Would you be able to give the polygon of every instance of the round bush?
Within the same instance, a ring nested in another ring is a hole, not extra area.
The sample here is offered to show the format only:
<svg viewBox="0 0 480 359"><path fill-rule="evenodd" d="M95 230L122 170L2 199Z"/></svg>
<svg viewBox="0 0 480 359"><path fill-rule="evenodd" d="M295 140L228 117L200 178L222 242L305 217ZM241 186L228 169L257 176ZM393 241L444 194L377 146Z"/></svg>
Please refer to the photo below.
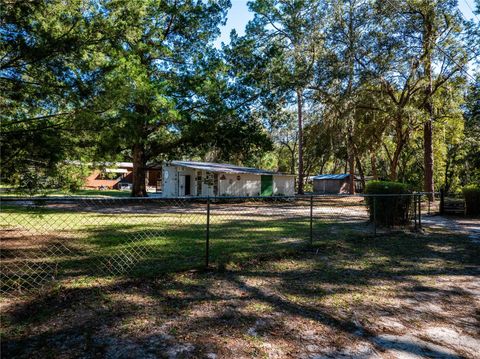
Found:
<svg viewBox="0 0 480 359"><path fill-rule="evenodd" d="M407 185L403 183L386 181L371 181L367 183L365 190L365 194L370 195L378 194L383 196L369 196L365 198L369 213L370 219L372 222L376 218L376 223L380 225L390 226L407 224L410 220L409 215L409 210L412 200L412 196L405 196L405 194L409 194L411 193Z"/></svg>
<svg viewBox="0 0 480 359"><path fill-rule="evenodd" d="M471 184L471 185L464 186L462 190L465 201L467 215L480 215L480 184Z"/></svg>

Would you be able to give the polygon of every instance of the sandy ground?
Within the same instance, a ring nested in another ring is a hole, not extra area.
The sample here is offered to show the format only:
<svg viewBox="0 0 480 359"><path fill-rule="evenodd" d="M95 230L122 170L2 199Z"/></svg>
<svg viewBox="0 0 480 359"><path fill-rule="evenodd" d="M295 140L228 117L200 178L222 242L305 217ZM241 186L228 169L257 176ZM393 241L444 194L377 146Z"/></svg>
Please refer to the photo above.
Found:
<svg viewBox="0 0 480 359"><path fill-rule="evenodd" d="M36 319L34 313L23 312L20 304L17 321L28 321L23 316L32 315L35 319L29 328L21 328L24 334L15 336L7 335L3 341L2 356L11 358L74 357L98 358L316 358L478 358L480 339L478 332L478 319L480 284L475 276L437 276L434 284L423 287L430 279L413 278L406 281L391 294L375 299L372 292L364 299L349 299L340 303L309 304L286 297L284 291L279 291L274 280L258 273L246 276L230 273L224 276L217 276L187 291L165 283L150 284L132 283L103 288L102 298L86 290L71 290L57 296L50 296L47 301L35 302L27 308L32 312L36 306L43 311L45 305L54 306L55 311ZM409 288L413 283L420 287L413 293ZM196 277L186 276L184 280L196 281Z"/></svg>
<svg viewBox="0 0 480 359"><path fill-rule="evenodd" d="M425 227L434 230L439 231L443 231L455 233L468 235L471 240L479 244L480 244L480 218L453 217L449 216L443 216L435 215L433 216L425 216L423 219L423 223Z"/></svg>
<svg viewBox="0 0 480 359"><path fill-rule="evenodd" d="M344 240L340 231L332 226L324 236L332 239L311 250L279 258L274 257L205 272L190 271L141 280L122 277L88 277L66 280L35 294L1 300L2 358L306 358L480 358L480 219L424 215L422 220L423 231L403 235L382 234ZM303 203L277 206L235 204L231 206L212 205L213 213L222 218L295 218L308 216L309 207ZM314 207L314 217L346 222L366 222L367 216L365 208L357 203ZM153 214L177 212L185 216L205 214L203 204L186 208L166 207L145 208L139 207L104 206L101 213ZM372 230L364 225L354 231L363 235ZM10 245L17 243L18 238L10 232ZM99 211L98 206L92 206L88 211Z"/></svg>
<svg viewBox="0 0 480 359"><path fill-rule="evenodd" d="M424 220L424 232L410 235L368 237L361 239L335 240L320 244L316 250L206 272L185 272L149 280L110 278L88 278L62 283L57 287L34 296L2 302L2 357L17 358L307 358L478 358L480 351L480 247L477 240L479 221L474 219L431 217Z"/></svg>

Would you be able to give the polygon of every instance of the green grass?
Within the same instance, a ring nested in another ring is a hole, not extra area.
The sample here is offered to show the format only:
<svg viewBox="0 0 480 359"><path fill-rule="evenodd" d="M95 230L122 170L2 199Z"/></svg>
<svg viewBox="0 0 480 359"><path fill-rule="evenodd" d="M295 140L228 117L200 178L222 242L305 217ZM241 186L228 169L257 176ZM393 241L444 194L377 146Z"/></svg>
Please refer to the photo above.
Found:
<svg viewBox="0 0 480 359"><path fill-rule="evenodd" d="M123 204L116 206L103 206L99 201L96 208L90 207L88 201L80 206L70 204L28 207L17 205L2 206L0 217L0 228L2 239L3 290L26 287L31 284L31 268L39 273L46 273L58 279L92 276L96 278L104 278L114 275L132 277L151 278L162 274L204 268L206 259L206 213L204 204L183 207L175 206L171 207L152 203L136 207ZM268 207L253 215L242 212L217 211L214 206L211 216L209 238L209 261L211 266L219 269L238 268L245 264L272 258L279 258L311 249L309 221L307 217L277 217L269 215ZM313 229L314 242L313 250L320 253L339 252L343 251L360 256L367 250L373 252L362 261L362 269L392 264L382 262L385 256L379 249L387 250L391 258L397 249L400 257L408 255L414 260L416 252L425 250L426 241L410 242L411 235L380 235L376 237L369 233L365 223L330 223L315 219ZM332 266L324 268L325 273L335 276L336 268Z"/></svg>
<svg viewBox="0 0 480 359"><path fill-rule="evenodd" d="M108 197L130 197L130 191L110 190L102 190L86 189L78 190L73 192L64 190L57 190L53 189L44 191L29 197L53 197L70 196L79 197L83 196ZM0 188L4 189L0 193L0 197L22 197L26 195L25 193L4 185Z"/></svg>
<svg viewBox="0 0 480 359"><path fill-rule="evenodd" d="M10 278L4 278L5 286L16 287L28 284L29 276L21 277L23 263L18 258L31 258L40 272L55 266L55 276L59 278L86 275L91 275L99 277L120 274L135 277L152 277L163 273L204 268L206 257L206 215L204 205L190 210L176 207L174 211L155 206L145 213L139 213L130 208L126 213L115 213L124 210L122 206L83 211L64 208L5 205L0 215L0 225L7 247L2 249L6 273L10 267L16 274ZM226 212L212 215L210 229L209 261L212 266L223 268L267 256L288 253L308 244L309 224L307 218L283 219L263 217L256 218L244 217Z"/></svg>
<svg viewBox="0 0 480 359"><path fill-rule="evenodd" d="M175 340L161 343L155 353L161 357L170 346L187 341L197 347L194 357L203 357L214 348L229 354L232 347L238 350L229 357L261 357L266 344L282 346L282 352L303 353L306 339L314 333L322 333L314 339L324 348L337 343L342 348L353 340L369 340L369 335L356 335L359 323L367 334L385 333L382 322L387 316L404 325L406 333L418 332L420 325L451 327L459 332L477 329L466 318L475 318L474 296L465 289L477 274L480 257L479 248L467 236L442 232L371 234L356 230L353 225L315 221L313 246L308 245L309 222L302 219L284 219L269 217L242 218L234 212L213 213L210 236L212 267L219 269L207 272L184 270L203 267L205 243L205 213L198 207L194 215L184 212L150 213L107 213L7 206L1 213L0 222L6 236L26 230L37 235L54 235L65 240L71 254L53 256L50 252L39 258L59 263L59 282L6 304L1 326L5 357L74 357L88 349L97 356L105 356L105 347L115 354L128 346L139 349L130 357L141 357L160 338L155 336L160 327ZM123 276L113 276L105 271L104 261L132 249L149 248ZM257 335L250 334L251 327L256 327ZM6 258L12 253L1 251Z"/></svg>

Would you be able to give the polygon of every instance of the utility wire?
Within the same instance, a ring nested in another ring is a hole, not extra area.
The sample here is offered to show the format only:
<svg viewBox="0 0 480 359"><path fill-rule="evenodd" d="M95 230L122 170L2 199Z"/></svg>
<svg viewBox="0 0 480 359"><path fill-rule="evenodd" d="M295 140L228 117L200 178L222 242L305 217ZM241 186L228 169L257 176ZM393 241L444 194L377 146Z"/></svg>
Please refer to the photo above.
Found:
<svg viewBox="0 0 480 359"><path fill-rule="evenodd" d="M472 28L471 27L475 26L474 23L470 22L465 16L462 11L458 8L457 11L460 15L465 21L469 26L468 25L467 31ZM475 56L475 58L480 58L480 52L477 52L472 49L469 50L472 51ZM468 36L468 33L464 34ZM463 31L462 32L463 34Z"/></svg>
<svg viewBox="0 0 480 359"><path fill-rule="evenodd" d="M441 48L438 44L434 43L434 46L443 54L449 59L468 77L474 81L476 81L474 77L470 75L466 69L465 70L465 65L461 65L453 58ZM396 9L396 7L394 3L390 0L385 0L395 9ZM410 19L400 12L399 14L407 21L410 21Z"/></svg>
<svg viewBox="0 0 480 359"><path fill-rule="evenodd" d="M470 5L467 0L464 0L464 2L467 6L478 21L480 22L480 19L476 14Z"/></svg>

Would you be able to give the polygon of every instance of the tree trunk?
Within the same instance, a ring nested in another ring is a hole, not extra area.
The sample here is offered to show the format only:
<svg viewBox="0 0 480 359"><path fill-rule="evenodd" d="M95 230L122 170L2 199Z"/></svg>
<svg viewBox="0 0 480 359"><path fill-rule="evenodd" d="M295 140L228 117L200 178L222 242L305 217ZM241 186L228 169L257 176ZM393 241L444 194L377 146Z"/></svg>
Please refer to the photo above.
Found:
<svg viewBox="0 0 480 359"><path fill-rule="evenodd" d="M376 154L372 153L370 159L371 159L372 175L374 180L378 180L377 164L376 159Z"/></svg>
<svg viewBox="0 0 480 359"><path fill-rule="evenodd" d="M355 103L352 99L353 90L355 73L355 47L356 45L354 23L354 13L355 5L353 1L349 1L348 39L349 43L348 48L348 65L349 69L348 82L348 87L346 93L349 104L348 107L348 124L349 122L348 131L347 151L349 168L349 194L355 194L355 146L353 140L355 125Z"/></svg>
<svg viewBox="0 0 480 359"><path fill-rule="evenodd" d="M397 142L396 146L395 151L390 159L390 172L389 176L391 181L397 181L398 179L398 170L400 159L403 149L405 146L407 142L403 135L397 135Z"/></svg>
<svg viewBox="0 0 480 359"><path fill-rule="evenodd" d="M301 89L297 89L297 96L298 118L298 194L304 194L304 185L303 164L303 100L302 98L303 94Z"/></svg>
<svg viewBox="0 0 480 359"><path fill-rule="evenodd" d="M291 152L290 170L290 174L294 175L295 173L295 161L296 163L295 154L295 147Z"/></svg>
<svg viewBox="0 0 480 359"><path fill-rule="evenodd" d="M133 170L132 197L146 197L147 195L145 182L146 182L145 170L146 162L144 144L136 143L133 148Z"/></svg>
<svg viewBox="0 0 480 359"><path fill-rule="evenodd" d="M433 146L433 128L434 108L432 96L433 96L432 77L432 52L435 41L433 24L435 15L434 10L429 11L424 18L423 33L424 67L425 75L427 84L425 90L425 108L428 118L424 125L424 191L432 193L434 192L434 181L433 177L434 169ZM433 200L433 195L429 195L429 201Z"/></svg>
<svg viewBox="0 0 480 359"><path fill-rule="evenodd" d="M390 164L390 170L389 179L392 181L397 181L398 175L399 156L398 156L395 154Z"/></svg>
<svg viewBox="0 0 480 359"><path fill-rule="evenodd" d="M348 153L349 181L349 193L353 195L354 193L355 195L355 158L353 144L353 140L352 142L351 136L349 136L347 152Z"/></svg>
<svg viewBox="0 0 480 359"><path fill-rule="evenodd" d="M434 168L433 145L433 128L432 119L430 118L424 125L424 155L425 177L425 183L424 188L425 192L434 193L434 181L433 176ZM429 195L429 198L432 198L432 195Z"/></svg>
<svg viewBox="0 0 480 359"><path fill-rule="evenodd" d="M323 174L324 169L326 162L327 161L323 160L320 167L320 171L319 174Z"/></svg>
<svg viewBox="0 0 480 359"><path fill-rule="evenodd" d="M334 164L332 172L333 174L337 173L339 162L337 158L334 159Z"/></svg>
<svg viewBox="0 0 480 359"><path fill-rule="evenodd" d="M363 191L364 190L366 185L365 177L362 164L361 163L360 158L356 155L355 157L356 163L360 177L362 186Z"/></svg>
<svg viewBox="0 0 480 359"><path fill-rule="evenodd" d="M449 153L449 151L447 151L447 158L445 168L444 186L443 187L445 192L448 193L450 192L450 187L451 185L449 172L450 168L450 163L451 163L450 159L451 157Z"/></svg>

